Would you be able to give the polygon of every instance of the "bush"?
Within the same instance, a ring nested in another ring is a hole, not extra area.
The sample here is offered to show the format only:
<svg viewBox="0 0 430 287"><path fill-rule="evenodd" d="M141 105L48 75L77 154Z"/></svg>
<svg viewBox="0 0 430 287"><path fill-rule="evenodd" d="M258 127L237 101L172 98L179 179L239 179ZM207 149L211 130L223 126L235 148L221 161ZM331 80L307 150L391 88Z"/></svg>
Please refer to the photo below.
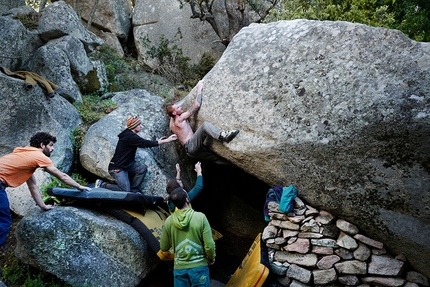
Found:
<svg viewBox="0 0 430 287"><path fill-rule="evenodd" d="M95 60L99 60L105 63L107 77L108 83L109 81L108 91L111 92L125 91L137 88L142 88L142 84L135 80L131 79L126 76L122 76L132 71L131 67L131 63L122 58L116 53L114 49L106 45L103 45L95 52L90 55L91 58Z"/></svg>
<svg viewBox="0 0 430 287"><path fill-rule="evenodd" d="M371 26L398 29L414 40L419 41L430 41L430 1L422 0L408 0L404 1L384 0L281 0L279 7L271 11L269 16L265 19L265 23L281 20L305 19L314 20L346 21L350 22L366 24Z"/></svg>
<svg viewBox="0 0 430 287"><path fill-rule="evenodd" d="M89 95L83 95L83 99L82 103L75 102L74 106L78 111L81 117L82 122L73 132L73 140L75 148L75 154L79 154L79 151L81 146L86 132L90 126L99 120L104 116L112 111L118 107L111 99L107 99L101 100L98 94L91 94Z"/></svg>
<svg viewBox="0 0 430 287"><path fill-rule="evenodd" d="M393 13L388 12L388 6L379 4L377 0L347 0L343 1L323 0L308 1L304 0L281 0L280 9L271 10L271 15L268 19L270 21L299 19L320 20L342 21L346 21L382 27L388 27L394 23Z"/></svg>
<svg viewBox="0 0 430 287"><path fill-rule="evenodd" d="M210 54L204 53L198 64L194 65L189 65L190 58L183 55L182 49L178 48L178 46L173 44L163 34L159 38L159 45L153 45L147 36L143 37L141 41L143 48L146 49L146 60L156 61L152 73L158 74L165 78L173 85L184 85L188 89L193 88L197 83L215 65L215 59Z"/></svg>
<svg viewBox="0 0 430 287"><path fill-rule="evenodd" d="M19 15L13 18L13 19L18 20L28 29L31 30L36 30L38 27L38 22L40 17L39 14L35 13L33 13L29 15Z"/></svg>

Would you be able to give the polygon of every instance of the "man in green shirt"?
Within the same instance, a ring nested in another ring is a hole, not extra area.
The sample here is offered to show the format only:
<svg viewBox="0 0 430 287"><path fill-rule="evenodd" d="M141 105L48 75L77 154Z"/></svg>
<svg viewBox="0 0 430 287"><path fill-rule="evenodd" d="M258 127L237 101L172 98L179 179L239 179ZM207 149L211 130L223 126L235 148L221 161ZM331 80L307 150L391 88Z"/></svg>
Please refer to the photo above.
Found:
<svg viewBox="0 0 430 287"><path fill-rule="evenodd" d="M210 278L208 265L213 265L215 262L215 243L212 237L212 233L210 225L206 217L203 213L194 211L189 205L189 199L186 191L181 188L175 188L170 195L170 200L178 209L166 219L162 232L160 243L160 250L166 252L172 248L174 253L174 287L190 286L197 287L197 286L210 287Z"/></svg>

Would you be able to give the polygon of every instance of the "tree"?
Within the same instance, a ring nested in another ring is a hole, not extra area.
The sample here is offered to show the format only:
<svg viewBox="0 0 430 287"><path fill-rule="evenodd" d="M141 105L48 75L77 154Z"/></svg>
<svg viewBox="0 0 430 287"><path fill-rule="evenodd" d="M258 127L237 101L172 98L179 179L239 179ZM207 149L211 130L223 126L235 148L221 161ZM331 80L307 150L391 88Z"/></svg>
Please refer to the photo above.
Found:
<svg viewBox="0 0 430 287"><path fill-rule="evenodd" d="M207 21L212 27L222 43L226 46L230 43L231 40L242 28L247 26L251 23L263 21L268 14L270 10L278 4L280 0L179 0L183 8L185 2L190 5L192 15L191 18L198 18L202 21Z"/></svg>
<svg viewBox="0 0 430 287"><path fill-rule="evenodd" d="M278 9L272 9L269 16L264 21L268 22L282 20L304 19L317 20L345 21L366 24L372 26L391 28L400 30L412 39L418 41L430 41L430 1L426 0L343 0L279 0L281 1Z"/></svg>
<svg viewBox="0 0 430 287"><path fill-rule="evenodd" d="M393 28L399 29L411 38L418 41L430 42L430 1L426 0L404 0L402 1L397 1L393 3L392 8L396 21Z"/></svg>
<svg viewBox="0 0 430 287"><path fill-rule="evenodd" d="M92 9L88 20L87 27L88 31L91 28L92 22L95 14L98 8L99 0L95 0L95 3Z"/></svg>

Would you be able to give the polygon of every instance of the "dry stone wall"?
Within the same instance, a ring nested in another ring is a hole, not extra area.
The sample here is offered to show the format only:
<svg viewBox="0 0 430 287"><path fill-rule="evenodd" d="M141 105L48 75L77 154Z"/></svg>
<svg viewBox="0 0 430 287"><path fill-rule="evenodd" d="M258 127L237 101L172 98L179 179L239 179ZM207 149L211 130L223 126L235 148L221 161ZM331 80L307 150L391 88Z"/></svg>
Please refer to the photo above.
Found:
<svg viewBox="0 0 430 287"><path fill-rule="evenodd" d="M297 196L294 200L294 210L288 214L279 210L279 203L272 201L268 203L270 222L264 230L262 238L269 250L270 272L276 277L277 283L283 286L317 286L321 285L340 286L429 286L428 278L415 271L408 265L406 256L400 255L394 255L389 253L382 242L377 241L367 236L355 225L345 220L338 218L323 210L318 210L304 203Z"/></svg>

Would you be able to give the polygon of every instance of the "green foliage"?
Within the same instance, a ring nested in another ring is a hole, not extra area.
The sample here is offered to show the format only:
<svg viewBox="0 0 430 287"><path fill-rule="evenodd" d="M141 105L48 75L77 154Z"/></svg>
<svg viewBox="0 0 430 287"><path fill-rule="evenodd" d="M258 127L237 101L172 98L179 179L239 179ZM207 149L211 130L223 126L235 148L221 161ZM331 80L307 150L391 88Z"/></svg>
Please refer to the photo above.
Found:
<svg viewBox="0 0 430 287"><path fill-rule="evenodd" d="M343 1L329 0L317 0L313 1L301 0L281 0L281 9L277 10L272 10L270 19L275 21L280 20L304 19L317 20L346 21L382 27L390 27L394 21L393 14L388 12L388 6L384 5L380 5L379 0L347 0Z"/></svg>
<svg viewBox="0 0 430 287"><path fill-rule="evenodd" d="M197 65L189 65L190 58L183 55L182 49L175 45L163 35L159 36L159 44L153 46L147 35L141 39L141 44L146 51L146 59L155 62L154 66L157 67L152 71L164 77L173 84L181 84L191 89L215 64L215 59L209 54L205 53L202 57Z"/></svg>
<svg viewBox="0 0 430 287"><path fill-rule="evenodd" d="M61 188L69 188L71 187L63 183L57 178L53 176L52 175L52 180L50 183L41 185L40 190L42 194L44 197L48 196L46 192L47 192L48 188L60 187ZM88 183L85 178L82 175L74 173L71 176L76 182L83 186L87 185Z"/></svg>
<svg viewBox="0 0 430 287"><path fill-rule="evenodd" d="M189 72L186 76L182 83L184 85L187 87L194 87L200 79L201 79L212 69L216 62L212 55L205 53L202 56L202 57L197 65L193 65L189 67Z"/></svg>
<svg viewBox="0 0 430 287"><path fill-rule="evenodd" d="M62 188L69 188L71 187L63 183L57 178L53 176L51 176L51 180L52 181L47 184L43 184L40 186L40 190L42 197L43 201L47 204L61 203L62 201L61 199L54 197L52 197L46 193L49 188L59 187ZM80 185L85 186L89 183L87 181L82 175L75 173L74 172L71 176L74 180L80 184Z"/></svg>
<svg viewBox="0 0 430 287"><path fill-rule="evenodd" d="M69 287L73 285L71 285L63 281L48 273L43 272L32 267L28 265L20 263L13 255L10 255L11 260L4 266L2 266L2 280L10 287L19 287L23 286L28 287Z"/></svg>
<svg viewBox="0 0 430 287"><path fill-rule="evenodd" d="M149 45L150 41L148 37L144 38L144 43L148 43L149 44L145 47L148 49L146 53L150 58L157 59L162 66L168 62L173 62L177 60L175 56L180 56L183 52L175 45L170 48L169 47L170 40L166 39L164 35L160 35L159 39L160 42L158 46L151 46ZM190 59L184 59L184 61L188 61Z"/></svg>
<svg viewBox="0 0 430 287"><path fill-rule="evenodd" d="M127 77L126 74L131 71L131 66L129 62L122 58L116 53L114 49L106 45L102 45L98 50L98 51L90 55L92 59L100 60L105 64L107 77L109 84L108 91L113 92L123 91L138 88L142 88L142 84L135 80Z"/></svg>
<svg viewBox="0 0 430 287"><path fill-rule="evenodd" d="M112 67L116 73L121 73L126 72L129 70L129 66L127 62L118 55L113 48L112 48L107 45L103 45L98 48L98 49L97 53L95 53L91 54L91 58L102 61L105 63L109 63Z"/></svg>
<svg viewBox="0 0 430 287"><path fill-rule="evenodd" d="M96 122L104 116L112 111L118 107L111 99L107 99L101 100L98 94L91 94L89 95L83 95L83 99L82 103L75 103L75 107L78 111L85 125L90 125Z"/></svg>
<svg viewBox="0 0 430 287"><path fill-rule="evenodd" d="M112 111L118 107L111 99L107 99L101 100L98 94L91 94L89 95L83 95L83 99L82 103L75 103L74 106L78 111L80 115L82 120L82 124L77 127L73 132L73 138L75 149L78 155L86 132L90 126L99 120L104 116Z"/></svg>
<svg viewBox="0 0 430 287"><path fill-rule="evenodd" d="M105 65L106 69L107 78L109 82L110 83L116 82L115 81L115 69L114 65L110 64L107 64Z"/></svg>
<svg viewBox="0 0 430 287"><path fill-rule="evenodd" d="M265 23L281 20L303 19L318 20L345 21L366 24L372 26L399 29L412 39L419 41L430 41L430 1L422 0L408 0L404 1L384 0L281 0L279 9L274 9L270 12L270 16L266 18Z"/></svg>
<svg viewBox="0 0 430 287"><path fill-rule="evenodd" d="M32 30L36 30L38 27L39 14L35 13L31 13L33 14L25 15L18 15L14 17L15 20L19 20L27 29Z"/></svg>
<svg viewBox="0 0 430 287"><path fill-rule="evenodd" d="M426 0L405 0L403 1L397 1L394 3L392 8L395 15L396 22L393 28L399 29L411 38L417 41L430 42L430 1Z"/></svg>

